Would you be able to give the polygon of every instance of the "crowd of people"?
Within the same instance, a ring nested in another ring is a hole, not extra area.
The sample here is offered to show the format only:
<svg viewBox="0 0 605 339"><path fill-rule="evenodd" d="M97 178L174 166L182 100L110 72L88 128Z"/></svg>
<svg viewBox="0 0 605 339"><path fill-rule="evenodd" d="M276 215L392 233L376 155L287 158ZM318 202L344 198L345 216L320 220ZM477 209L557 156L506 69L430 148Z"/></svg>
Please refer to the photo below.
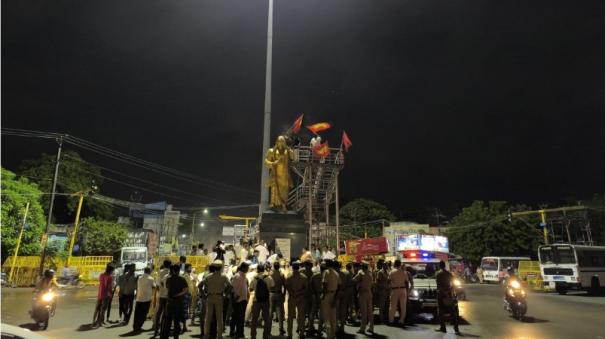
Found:
<svg viewBox="0 0 605 339"><path fill-rule="evenodd" d="M269 249L264 242L254 245L226 246L219 241L209 254L204 252L203 246L194 248L196 255L212 255L212 261L204 272L196 274L185 256L181 256L177 264L166 259L154 277L151 267L146 268L144 274L136 278L133 265L127 265L114 281L114 265L108 265L106 270L99 278L98 300L93 322L94 326L102 326L110 316L112 299L117 290L121 325L128 325L133 312L133 333L139 333L147 317L153 320L154 337L175 338L188 330L187 325L196 327L198 319L202 338L221 338L225 335L235 338L244 338L244 326L250 326L251 339L262 329L262 338L269 338L275 321L280 335L304 337L325 335L330 339L345 331L345 324L359 326L357 333L374 333L374 309L378 309L380 323L405 328L407 299L413 286L411 270L398 260L341 264L331 249L312 246L310 250L305 248L295 262L284 259L279 250ZM440 312L449 311L442 302L450 292L452 275L443 267L437 278L440 300ZM445 331L444 317L440 317L440 331ZM458 333L457 318L453 317L454 330Z"/></svg>

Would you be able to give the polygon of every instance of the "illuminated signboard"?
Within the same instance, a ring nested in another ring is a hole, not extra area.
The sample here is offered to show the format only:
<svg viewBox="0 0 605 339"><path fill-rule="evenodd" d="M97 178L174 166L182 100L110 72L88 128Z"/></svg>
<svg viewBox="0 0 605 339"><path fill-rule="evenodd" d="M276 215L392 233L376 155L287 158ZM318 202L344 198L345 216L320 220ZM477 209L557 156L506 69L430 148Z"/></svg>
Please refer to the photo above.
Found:
<svg viewBox="0 0 605 339"><path fill-rule="evenodd" d="M440 252L449 253L449 246L447 237L441 236L427 235L414 234L410 235L402 235L397 238L397 250L400 251L418 250Z"/></svg>

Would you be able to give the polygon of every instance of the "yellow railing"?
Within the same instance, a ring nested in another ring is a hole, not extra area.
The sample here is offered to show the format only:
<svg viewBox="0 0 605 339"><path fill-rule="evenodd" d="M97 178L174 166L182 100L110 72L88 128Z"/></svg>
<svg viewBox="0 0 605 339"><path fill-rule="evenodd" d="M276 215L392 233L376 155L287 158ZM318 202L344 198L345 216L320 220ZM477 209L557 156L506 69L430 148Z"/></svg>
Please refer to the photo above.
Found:
<svg viewBox="0 0 605 339"><path fill-rule="evenodd" d="M94 285L98 283L98 277L105 269L106 265L114 259L110 256L87 256L85 257L72 257L70 265L70 269L76 271L80 274L80 279L87 284ZM15 268L13 274L13 279L10 283L17 286L30 286L35 285L39 275L40 256L19 256L15 262ZM57 273L59 276L65 264L64 260L57 258L49 258L45 265L58 271ZM10 272L12 260L6 260L2 268L2 272Z"/></svg>
<svg viewBox="0 0 605 339"><path fill-rule="evenodd" d="M532 289L537 290L543 290L543 282L541 274L540 266L538 261L519 261L518 274L519 278L526 282L527 286Z"/></svg>
<svg viewBox="0 0 605 339"><path fill-rule="evenodd" d="M191 264L197 274L205 271L209 261L207 256L186 256L187 260L185 262ZM158 256L154 258L155 268L156 272L163 264L164 260L168 259L174 264L179 263L179 256Z"/></svg>

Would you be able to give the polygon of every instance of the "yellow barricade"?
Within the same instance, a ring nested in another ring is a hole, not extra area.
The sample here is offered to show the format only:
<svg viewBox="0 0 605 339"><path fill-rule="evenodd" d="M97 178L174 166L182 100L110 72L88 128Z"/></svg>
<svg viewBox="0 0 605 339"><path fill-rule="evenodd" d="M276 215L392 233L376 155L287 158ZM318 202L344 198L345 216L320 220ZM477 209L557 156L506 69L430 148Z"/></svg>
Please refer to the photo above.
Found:
<svg viewBox="0 0 605 339"><path fill-rule="evenodd" d="M541 274L540 266L538 261L520 261L518 269L518 276L526 283L528 287L534 290L543 290L543 282Z"/></svg>
<svg viewBox="0 0 605 339"><path fill-rule="evenodd" d="M98 277L105 269L106 265L113 260L112 256L89 256L85 257L71 257L70 268L80 274L80 279L87 284L98 285ZM40 256L18 256L16 261L11 284L18 286L33 286L37 282L39 275ZM46 258L45 267L54 269L60 275L61 271L65 264L64 260L57 258ZM11 270L12 258L9 260L7 259L2 267L2 271L9 275Z"/></svg>

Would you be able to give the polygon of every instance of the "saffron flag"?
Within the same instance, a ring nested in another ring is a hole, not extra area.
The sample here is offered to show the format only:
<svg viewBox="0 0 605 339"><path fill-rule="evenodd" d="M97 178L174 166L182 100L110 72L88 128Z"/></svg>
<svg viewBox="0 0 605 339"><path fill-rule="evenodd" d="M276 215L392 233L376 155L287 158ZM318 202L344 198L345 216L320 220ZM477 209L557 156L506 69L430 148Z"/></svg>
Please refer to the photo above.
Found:
<svg viewBox="0 0 605 339"><path fill-rule="evenodd" d="M314 154L322 158L327 157L330 153L328 142L327 141L325 142L320 144L316 146L312 149Z"/></svg>
<svg viewBox="0 0 605 339"><path fill-rule="evenodd" d="M303 119L304 114L301 114L295 121L291 128L291 129L294 134L298 134L300 130L302 125Z"/></svg>
<svg viewBox="0 0 605 339"><path fill-rule="evenodd" d="M326 122L321 122L309 126L305 126L313 133L316 134L319 132L330 129L332 126L330 123Z"/></svg>
<svg viewBox="0 0 605 339"><path fill-rule="evenodd" d="M346 133L347 132L343 131L342 140L342 144L344 147L346 152L348 152L349 149L352 145L352 143L350 139Z"/></svg>

